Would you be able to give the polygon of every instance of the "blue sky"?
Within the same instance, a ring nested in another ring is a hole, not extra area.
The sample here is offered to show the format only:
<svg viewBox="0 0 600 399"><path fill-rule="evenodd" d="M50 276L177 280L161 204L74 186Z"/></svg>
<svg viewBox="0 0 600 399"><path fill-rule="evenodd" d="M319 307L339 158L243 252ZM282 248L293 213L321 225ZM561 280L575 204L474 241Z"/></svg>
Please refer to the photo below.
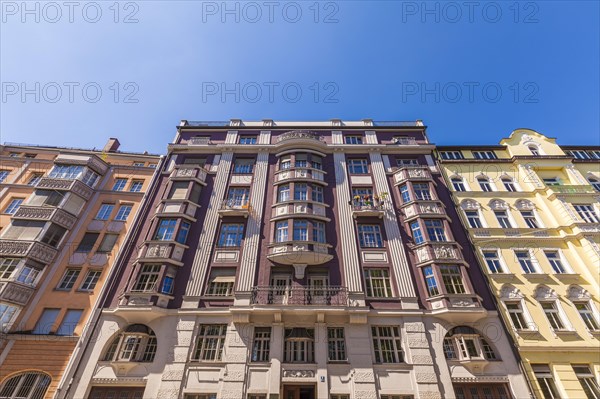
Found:
<svg viewBox="0 0 600 399"><path fill-rule="evenodd" d="M109 136L119 137L123 150L164 152L180 120L226 120L230 119L321 120L326 119L425 120L431 140L439 144L494 144L518 127L528 127L557 138L561 144L600 144L599 26L600 10L597 1L477 2L470 7L467 2L360 1L238 2L186 1L78 2L69 7L62 2L28 2L26 11L21 1L1 1L0 55L1 105L0 126L1 141L101 148Z"/></svg>

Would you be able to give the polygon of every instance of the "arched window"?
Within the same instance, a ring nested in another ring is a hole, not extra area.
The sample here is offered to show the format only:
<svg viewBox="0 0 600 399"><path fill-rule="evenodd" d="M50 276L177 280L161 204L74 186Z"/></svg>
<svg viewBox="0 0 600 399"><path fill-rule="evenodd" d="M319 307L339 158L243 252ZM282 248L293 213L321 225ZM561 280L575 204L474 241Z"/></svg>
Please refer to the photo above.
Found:
<svg viewBox="0 0 600 399"><path fill-rule="evenodd" d="M528 148L530 150L531 154L535 156L539 156L540 154L538 147L534 145L529 145Z"/></svg>
<svg viewBox="0 0 600 399"><path fill-rule="evenodd" d="M492 185L491 184L488 178L484 176L481 176L477 178L478 183L483 192L489 192L493 191Z"/></svg>
<svg viewBox="0 0 600 399"><path fill-rule="evenodd" d="M490 360L499 360L499 359L492 347L475 329L467 326L459 326L450 330L444 339L443 348L446 359L451 360L477 360L481 359Z"/></svg>
<svg viewBox="0 0 600 399"><path fill-rule="evenodd" d="M5 399L43 399L52 379L46 374L38 372L31 372L17 375L6 380L2 385L0 392L0 398Z"/></svg>
<svg viewBox="0 0 600 399"><path fill-rule="evenodd" d="M590 177L588 180L590 184L594 187L595 190L600 191L600 180L596 179L598 178Z"/></svg>
<svg viewBox="0 0 600 399"><path fill-rule="evenodd" d="M103 358L104 361L121 361L144 362L152 362L155 356L157 347L157 341L154 332L147 326L140 324L134 324L129 326L115 337L109 346Z"/></svg>
<svg viewBox="0 0 600 399"><path fill-rule="evenodd" d="M452 177L451 179L452 185L455 191L459 191L462 192L466 191L465 185L462 178L457 176L458 177Z"/></svg>

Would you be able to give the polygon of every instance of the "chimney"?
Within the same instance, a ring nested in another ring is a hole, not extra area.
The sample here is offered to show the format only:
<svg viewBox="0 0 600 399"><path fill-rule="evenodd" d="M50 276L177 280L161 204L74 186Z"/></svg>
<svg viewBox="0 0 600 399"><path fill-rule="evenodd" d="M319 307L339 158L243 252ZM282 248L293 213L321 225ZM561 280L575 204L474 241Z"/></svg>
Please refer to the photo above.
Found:
<svg viewBox="0 0 600 399"><path fill-rule="evenodd" d="M116 152L118 149L120 145L120 143L118 139L116 138L109 138L108 142L106 144L103 149L103 152Z"/></svg>

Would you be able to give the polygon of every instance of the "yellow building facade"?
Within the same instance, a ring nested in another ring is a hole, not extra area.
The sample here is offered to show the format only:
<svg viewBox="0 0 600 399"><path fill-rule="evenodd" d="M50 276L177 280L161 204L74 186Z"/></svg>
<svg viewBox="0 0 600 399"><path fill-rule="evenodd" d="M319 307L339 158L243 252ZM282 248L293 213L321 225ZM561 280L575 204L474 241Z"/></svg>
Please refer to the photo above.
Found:
<svg viewBox="0 0 600 399"><path fill-rule="evenodd" d="M498 301L498 306L517 348L535 396L539 398L569 398L573 399L600 398L599 378L600 372L600 305L599 301L600 251L600 147L560 146L554 140L530 129L518 129L496 146L439 146L437 154L439 163L452 194L456 207L479 259L470 264L480 264Z"/></svg>

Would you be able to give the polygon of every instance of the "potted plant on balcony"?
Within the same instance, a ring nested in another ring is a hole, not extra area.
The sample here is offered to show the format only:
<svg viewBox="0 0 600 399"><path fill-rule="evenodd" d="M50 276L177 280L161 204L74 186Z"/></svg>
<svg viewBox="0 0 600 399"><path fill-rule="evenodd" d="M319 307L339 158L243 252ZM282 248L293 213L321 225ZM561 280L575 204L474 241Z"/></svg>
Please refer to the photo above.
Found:
<svg viewBox="0 0 600 399"><path fill-rule="evenodd" d="M353 205L355 210L360 210L361 206L361 196L359 195L355 195L353 198Z"/></svg>

